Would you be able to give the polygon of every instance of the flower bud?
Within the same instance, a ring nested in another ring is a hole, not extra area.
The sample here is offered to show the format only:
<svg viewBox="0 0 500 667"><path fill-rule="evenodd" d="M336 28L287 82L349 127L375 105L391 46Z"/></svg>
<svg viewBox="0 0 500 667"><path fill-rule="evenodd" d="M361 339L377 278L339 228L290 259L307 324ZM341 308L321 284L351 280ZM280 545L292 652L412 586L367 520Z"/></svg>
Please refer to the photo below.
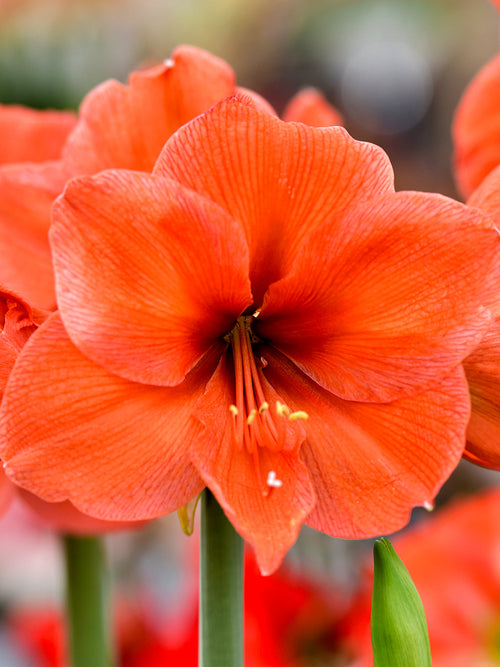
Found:
<svg viewBox="0 0 500 667"><path fill-rule="evenodd" d="M371 619L371 629L374 663L375 667L432 667L430 648L425 614L421 600L408 572L389 541L383 538L374 543L374 574Z"/></svg>

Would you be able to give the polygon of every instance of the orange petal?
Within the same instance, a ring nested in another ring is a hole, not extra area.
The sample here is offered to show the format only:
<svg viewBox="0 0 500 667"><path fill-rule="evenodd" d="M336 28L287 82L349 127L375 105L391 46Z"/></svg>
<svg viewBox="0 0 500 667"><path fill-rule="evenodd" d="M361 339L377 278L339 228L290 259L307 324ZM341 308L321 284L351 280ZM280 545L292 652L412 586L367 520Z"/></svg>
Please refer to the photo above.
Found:
<svg viewBox="0 0 500 667"><path fill-rule="evenodd" d="M348 400L373 401L391 400L429 386L463 360L479 341L490 320L490 313L484 307L499 291L499 261L500 239L497 231L480 212L441 196L418 193L396 193L346 209L316 231L297 253L294 269L287 277L270 287L255 327L258 336L271 342L317 382L337 395Z"/></svg>
<svg viewBox="0 0 500 667"><path fill-rule="evenodd" d="M239 100L252 106L258 110L275 116L279 116L275 110L267 100L252 90L238 86L236 90L236 96Z"/></svg>
<svg viewBox="0 0 500 667"><path fill-rule="evenodd" d="M59 305L62 318L72 339L85 354L109 370L129 379L152 384L171 385L178 384L218 337L229 332L236 317L252 303L248 279L248 250L240 227L219 207L172 181L134 172L110 171L97 176L73 180L54 207L54 220L51 232Z"/></svg>
<svg viewBox="0 0 500 667"><path fill-rule="evenodd" d="M123 521L152 518L175 510L201 491L203 484L189 460L190 442L201 437L202 426L190 417L194 404L203 391L213 368L213 361L209 359L190 374L183 384L175 388L161 388L133 383L110 374L82 355L69 340L57 312L33 335L24 348L11 375L2 405L1 456L6 463L6 471L15 483L49 502L69 500L80 510L97 518Z"/></svg>
<svg viewBox="0 0 500 667"><path fill-rule="evenodd" d="M467 443L465 457L473 462L483 466L500 470L500 318L498 315L479 345L465 361L464 366L471 394L472 414L467 433Z"/></svg>
<svg viewBox="0 0 500 667"><path fill-rule="evenodd" d="M455 150L454 159L455 175L458 187L465 197L469 196L490 172L494 168L500 164L500 54L482 68L467 88L457 108L452 128Z"/></svg>
<svg viewBox="0 0 500 667"><path fill-rule="evenodd" d="M60 162L48 162L38 165L27 164L0 168L0 283L23 297L31 304L44 309L52 309L55 305L54 282L48 237L48 231L50 224L50 212L53 201L62 190L68 176Z"/></svg>
<svg viewBox="0 0 500 667"><path fill-rule="evenodd" d="M359 199L367 199L382 192L392 191L392 170L385 152L373 145L355 141L340 127L317 129L294 123L286 123L234 98L221 103L179 130L167 143L155 168L156 173L170 176L216 202L242 223L250 246L250 275L256 304L260 304L267 285L280 278L288 269L288 262L291 251L335 211Z"/></svg>
<svg viewBox="0 0 500 667"><path fill-rule="evenodd" d="M90 174L109 168L128 168L150 172L167 138L182 125L203 112L217 102L235 92L234 73L228 64L203 50L189 46L181 46L174 51L172 58L163 64L131 75L127 87L115 81L105 82L92 91L83 102L80 111L80 120L65 149L65 160L75 174Z"/></svg>
<svg viewBox="0 0 500 667"><path fill-rule="evenodd" d="M343 120L341 114L327 102L321 92L314 88L306 88L297 93L288 103L283 113L283 120L288 121L302 122L307 125L315 127L324 127L338 125L343 125Z"/></svg>
<svg viewBox="0 0 500 667"><path fill-rule="evenodd" d="M36 329L45 319L48 313L32 310L28 304L11 293L0 289L0 397L1 397L11 371L17 357L26 342Z"/></svg>
<svg viewBox="0 0 500 667"><path fill-rule="evenodd" d="M474 191L467 201L467 205L478 208L490 216L495 222L497 226L500 226L500 165L494 168Z"/></svg>
<svg viewBox="0 0 500 667"><path fill-rule="evenodd" d="M144 527L145 523L141 521L122 521L114 522L94 518L79 511L68 501L52 503L46 502L37 496L19 487L16 488L17 496L21 498L24 505L27 505L40 521L54 530L75 535L94 535L119 531L136 529Z"/></svg>
<svg viewBox="0 0 500 667"><path fill-rule="evenodd" d="M430 504L459 461L465 444L465 431L470 411L467 386L462 369L457 369L438 386L415 397L382 404L343 401L320 387L297 370L293 364L272 350L266 356L268 363L266 369L269 380L292 410L306 410L309 416L305 426L307 435L301 452L312 479L317 501L306 523L333 536L347 538L365 538L398 530L407 523L412 507Z"/></svg>
<svg viewBox="0 0 500 667"><path fill-rule="evenodd" d="M60 158L61 150L68 135L76 123L76 116L73 112L57 111L41 111L15 105L10 106L0 105L0 164L20 162L38 162Z"/></svg>
<svg viewBox="0 0 500 667"><path fill-rule="evenodd" d="M297 449L293 451L274 452L262 447L258 448L257 459L236 444L229 406L234 402L234 373L225 354L197 406L196 415L206 426L203 436L193 442L193 461L205 483L214 494L225 513L237 531L254 547L261 572L270 575L280 564L287 551L295 542L302 524L314 505L314 498L307 470ZM274 471L272 479L276 486L267 486L268 474Z"/></svg>
<svg viewBox="0 0 500 667"><path fill-rule="evenodd" d="M2 468L0 468L0 516L2 516L9 508L15 496L16 489L15 485L11 482L5 474Z"/></svg>

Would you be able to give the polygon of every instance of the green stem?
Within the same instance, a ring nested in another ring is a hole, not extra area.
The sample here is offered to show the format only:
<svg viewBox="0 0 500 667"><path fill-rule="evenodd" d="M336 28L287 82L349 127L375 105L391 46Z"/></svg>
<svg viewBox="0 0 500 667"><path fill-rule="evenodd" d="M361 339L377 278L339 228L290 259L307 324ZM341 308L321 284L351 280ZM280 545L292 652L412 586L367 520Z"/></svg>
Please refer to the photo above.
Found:
<svg viewBox="0 0 500 667"><path fill-rule="evenodd" d="M200 580L199 667L243 667L243 554L244 546L242 538L238 535L211 493L206 489L202 494L201 511Z"/></svg>
<svg viewBox="0 0 500 667"><path fill-rule="evenodd" d="M66 567L66 588L69 646L72 667L112 667L113 663L108 602L108 574L103 545L99 538L67 535L63 537Z"/></svg>

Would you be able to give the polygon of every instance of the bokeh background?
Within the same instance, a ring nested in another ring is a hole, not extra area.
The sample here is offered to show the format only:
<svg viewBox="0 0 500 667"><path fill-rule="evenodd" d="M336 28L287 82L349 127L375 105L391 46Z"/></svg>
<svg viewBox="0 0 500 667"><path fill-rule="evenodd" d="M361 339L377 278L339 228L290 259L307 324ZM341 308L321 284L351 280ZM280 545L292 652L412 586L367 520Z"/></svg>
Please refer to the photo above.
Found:
<svg viewBox="0 0 500 667"><path fill-rule="evenodd" d="M317 86L342 113L347 128L354 138L376 142L388 152L395 169L397 189L429 190L457 197L452 175L450 126L455 106L470 79L500 48L498 15L492 4L482 0L0 0L0 104L18 103L40 108L76 108L89 89L108 77L126 81L129 71L167 59L177 44L190 43L207 49L231 63L240 84L263 94L280 113L292 95L304 86ZM52 663L15 639L11 624L12 614L20 609L59 605L63 595L63 566L58 538L17 506L0 521L0 621L0 666L5 667L43 667ZM192 605L196 569L188 539L181 533L175 516L157 520L141 531L110 536L107 541L116 588L124 599L145 602L151 616L180 618L186 605ZM330 583L346 597L350 596L362 560L369 557L371 541L352 542L330 539L306 528L287 558L288 570ZM472 493L487 485L499 485L499 475L463 463L438 497L437 507L447 504L454 495ZM349 664L339 658L318 658L303 663L316 666ZM412 522L418 522L424 511L416 510Z"/></svg>

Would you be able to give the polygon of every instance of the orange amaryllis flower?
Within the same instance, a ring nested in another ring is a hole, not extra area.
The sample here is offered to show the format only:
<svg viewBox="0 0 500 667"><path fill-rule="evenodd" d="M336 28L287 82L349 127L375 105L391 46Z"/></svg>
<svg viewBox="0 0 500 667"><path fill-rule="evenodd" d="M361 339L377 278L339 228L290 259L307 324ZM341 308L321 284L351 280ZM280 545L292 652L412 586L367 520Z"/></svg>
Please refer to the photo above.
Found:
<svg viewBox="0 0 500 667"><path fill-rule="evenodd" d="M457 108L452 129L454 144L454 166L457 185L464 197L468 197L494 168L500 164L500 54L483 67L467 88Z"/></svg>
<svg viewBox="0 0 500 667"><path fill-rule="evenodd" d="M500 624L500 571L498 565L498 555L500 548L500 532L498 520L498 509L500 501L500 488L495 488L480 493L473 497L454 501L450 506L422 520L420 524L394 541L394 546L409 572L422 599L426 615L434 667L497 667L500 659L498 639ZM352 612L351 637L350 645L359 658L354 663L359 667L372 667L370 632L371 577Z"/></svg>
<svg viewBox="0 0 500 667"><path fill-rule="evenodd" d="M60 313L52 315L26 345L9 380L2 407L2 455L9 475L20 485L51 501L69 499L80 509L98 517L123 520L151 517L176 510L208 485L239 533L255 547L262 572L273 572L295 539L303 522L337 537L362 537L401 528L414 505L429 504L462 455L470 400L460 363L481 338L490 316L484 305L498 287L499 234L478 211L438 195L394 192L390 163L381 148L355 141L340 127L315 129L299 123L287 123L231 98L184 126L168 140L152 175L118 170L71 181L55 206L51 233Z"/></svg>
<svg viewBox="0 0 500 667"><path fill-rule="evenodd" d="M191 46L181 46L175 50L171 59L156 67L132 73L127 86L109 80L90 92L81 105L78 123L64 146L59 160L52 161L58 154L47 154L43 159L51 161L34 165L29 162L0 169L0 282L20 294L31 303L49 309L55 308L54 280L48 240L51 205L69 179L77 175L92 174L108 168L124 168L150 172L166 140L179 127L216 103L240 90L262 109L274 114L267 102L251 91L236 88L234 72L228 64L205 51ZM336 120L336 114L319 96L311 94L297 106L294 120L327 122ZM26 147L8 161L29 161L43 157L39 151L44 138L55 147L54 133L48 123L58 116L51 116L46 118L47 131L45 136L41 120L31 140L16 143ZM29 111L5 113L6 120L3 124L0 108L0 142L10 147L8 119L25 127L22 119ZM71 118L62 117L59 133L68 132Z"/></svg>

